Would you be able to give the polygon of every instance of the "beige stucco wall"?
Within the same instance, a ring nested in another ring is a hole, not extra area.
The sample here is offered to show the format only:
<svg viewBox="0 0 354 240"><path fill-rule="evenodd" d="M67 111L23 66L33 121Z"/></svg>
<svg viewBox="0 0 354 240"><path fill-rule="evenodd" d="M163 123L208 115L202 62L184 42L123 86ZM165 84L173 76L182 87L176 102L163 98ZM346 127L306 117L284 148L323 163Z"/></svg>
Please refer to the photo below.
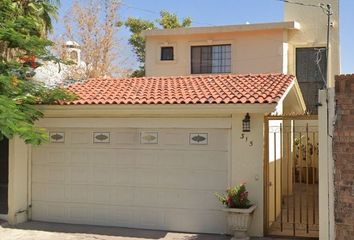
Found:
<svg viewBox="0 0 354 240"><path fill-rule="evenodd" d="M295 49L298 47L326 47L327 33L327 16L320 7L306 7L301 5L289 4L285 4L284 13L284 21L296 21L300 23L301 27L300 31L291 31L288 36L289 46L289 74L295 74L296 71L295 66ZM296 2L302 2L305 4L319 5L321 3L330 3L333 10L332 21L333 25L330 32L330 53L329 82L328 87L334 87L334 76L340 73L340 55L339 32L339 0L300 0Z"/></svg>
<svg viewBox="0 0 354 240"><path fill-rule="evenodd" d="M283 40L285 30L279 29L274 30L265 30L227 33L219 33L180 35L164 36L147 36L146 47L146 76L172 76L187 75L191 74L191 46L227 44L231 44L232 52L231 60L232 64L232 73L244 74L253 73L277 73L281 72L286 73L283 65L287 66L287 45ZM162 46L174 46L175 61L160 61L160 50Z"/></svg>
<svg viewBox="0 0 354 240"><path fill-rule="evenodd" d="M11 224L15 224L23 222L27 220L29 191L28 190L28 182L29 174L28 176L29 166L29 153L30 149L29 145L25 144L23 140L16 136L9 141L9 177L8 200L8 222Z"/></svg>
<svg viewBox="0 0 354 240"><path fill-rule="evenodd" d="M248 187L250 200L257 205L257 209L254 214L252 225L250 229L250 234L253 236L263 236L263 210L264 212L263 203L263 130L264 114L251 114L251 132L246 134L247 139L241 139L242 129L242 120L245 116L242 114L232 114L232 143L231 141L232 156L231 170L232 174L231 181L232 185L238 184L246 181ZM249 145L252 140L253 146Z"/></svg>

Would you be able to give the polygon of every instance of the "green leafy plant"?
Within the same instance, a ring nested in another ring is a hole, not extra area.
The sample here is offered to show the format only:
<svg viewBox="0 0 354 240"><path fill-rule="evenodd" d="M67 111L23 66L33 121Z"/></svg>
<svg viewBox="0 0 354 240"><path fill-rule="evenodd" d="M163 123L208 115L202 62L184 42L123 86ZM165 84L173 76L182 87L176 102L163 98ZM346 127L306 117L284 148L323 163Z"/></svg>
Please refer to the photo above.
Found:
<svg viewBox="0 0 354 240"><path fill-rule="evenodd" d="M248 198L248 192L244 183L240 184L240 185L232 187L231 188L226 190L226 193L222 195L218 193L216 193L216 195L220 202L228 208L248 208L252 206Z"/></svg>
<svg viewBox="0 0 354 240"><path fill-rule="evenodd" d="M305 135L301 135L300 137L295 138L295 141L294 141L296 149L295 150L297 163L301 162L299 161L301 160L306 161L306 155L310 157L311 157L316 154L318 154L318 147L311 142L312 141L308 136L307 141L307 149L306 146L306 137ZM302 159L300 159L300 154L302 157Z"/></svg>
<svg viewBox="0 0 354 240"><path fill-rule="evenodd" d="M191 17L184 18L181 22L177 15L164 10L160 12L160 18L156 19L155 22L138 18L133 17L129 17L125 22L118 22L116 26L122 26L123 24L130 30L131 34L129 39L129 43L132 47L135 54L140 65L139 69L134 71L131 75L131 77L141 77L145 76L145 39L142 35L143 30L160 29L165 29L184 28L189 27L192 23Z"/></svg>
<svg viewBox="0 0 354 240"><path fill-rule="evenodd" d="M16 135L21 137L27 143L37 145L42 143L48 140L48 135L45 129L36 126L35 121L44 116L35 105L40 104L54 104L60 101L72 100L76 97L62 88L48 88L42 84L35 81L31 78L35 75L35 68L41 64L35 60L61 62L61 60L52 55L48 49L53 43L46 38L46 33L52 29L51 17L55 17L57 10L57 5L51 0L31 0L25 1L1 0L0 3L0 140L5 137L9 139Z"/></svg>

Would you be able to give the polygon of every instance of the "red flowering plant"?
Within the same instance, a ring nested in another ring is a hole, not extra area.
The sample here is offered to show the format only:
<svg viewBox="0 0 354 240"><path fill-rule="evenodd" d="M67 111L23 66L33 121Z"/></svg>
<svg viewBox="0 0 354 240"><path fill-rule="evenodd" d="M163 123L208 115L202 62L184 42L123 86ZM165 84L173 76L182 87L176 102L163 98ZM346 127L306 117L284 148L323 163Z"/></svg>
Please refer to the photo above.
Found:
<svg viewBox="0 0 354 240"><path fill-rule="evenodd" d="M24 56L20 56L19 58L22 63L26 66L28 66L34 69L38 67L39 65L39 64L36 60L36 56L32 55L31 56L25 55Z"/></svg>
<svg viewBox="0 0 354 240"><path fill-rule="evenodd" d="M226 194L221 195L221 194L216 193L216 195L220 202L226 206L228 208L244 208L242 209L248 208L252 206L248 198L248 192L244 183L226 190Z"/></svg>

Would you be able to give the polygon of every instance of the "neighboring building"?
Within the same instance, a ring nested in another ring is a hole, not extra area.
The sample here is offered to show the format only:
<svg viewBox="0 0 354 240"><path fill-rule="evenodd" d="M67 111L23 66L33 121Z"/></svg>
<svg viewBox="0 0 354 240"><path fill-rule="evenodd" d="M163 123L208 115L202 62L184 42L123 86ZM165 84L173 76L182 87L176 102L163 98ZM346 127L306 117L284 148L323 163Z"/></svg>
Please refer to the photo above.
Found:
<svg viewBox="0 0 354 240"><path fill-rule="evenodd" d="M333 141L333 159L330 163L334 165L334 195L335 193L334 203L335 227L335 239L339 240L352 239L353 237L354 211L354 187L354 126L353 122L354 116L354 74L349 75L340 75L336 77L335 89L336 115L333 134L333 138L327 137Z"/></svg>
<svg viewBox="0 0 354 240"><path fill-rule="evenodd" d="M79 44L77 42L73 41L67 41L65 44L64 48L66 49L65 52L66 58L74 62L78 65L84 64L83 63L81 60L81 48Z"/></svg>
<svg viewBox="0 0 354 240"><path fill-rule="evenodd" d="M74 62L70 64L57 63L50 61L43 62L42 65L35 70L35 75L33 79L37 81L42 82L49 87L54 87L60 85L64 85L69 82L70 83L77 81L84 80L86 75L86 64L81 59L81 50L79 44L73 41L67 41L63 47L65 53L64 60Z"/></svg>

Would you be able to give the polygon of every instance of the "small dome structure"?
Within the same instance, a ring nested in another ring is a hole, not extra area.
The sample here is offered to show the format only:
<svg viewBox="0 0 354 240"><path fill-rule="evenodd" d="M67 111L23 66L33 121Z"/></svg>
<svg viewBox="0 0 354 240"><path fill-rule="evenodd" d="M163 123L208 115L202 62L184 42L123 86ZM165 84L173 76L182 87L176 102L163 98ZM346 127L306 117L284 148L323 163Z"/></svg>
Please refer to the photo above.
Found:
<svg viewBox="0 0 354 240"><path fill-rule="evenodd" d="M66 53L66 55L68 59L73 61L78 65L80 65L81 61L81 48L79 44L77 42L73 41L66 41L65 45L64 46Z"/></svg>
<svg viewBox="0 0 354 240"><path fill-rule="evenodd" d="M80 46L77 42L73 41L66 41L65 46L65 47L70 48L80 48Z"/></svg>

